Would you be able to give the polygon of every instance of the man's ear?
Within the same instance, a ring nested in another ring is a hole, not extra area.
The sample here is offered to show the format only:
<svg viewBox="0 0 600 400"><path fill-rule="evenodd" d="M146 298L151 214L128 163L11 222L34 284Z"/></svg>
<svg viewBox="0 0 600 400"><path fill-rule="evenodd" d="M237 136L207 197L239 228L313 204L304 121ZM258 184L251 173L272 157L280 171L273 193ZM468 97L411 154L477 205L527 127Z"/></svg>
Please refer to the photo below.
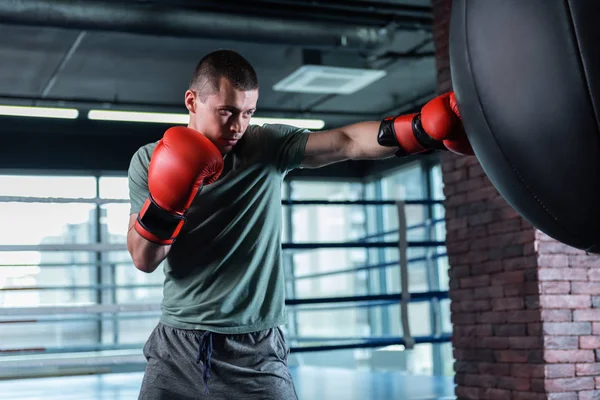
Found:
<svg viewBox="0 0 600 400"><path fill-rule="evenodd" d="M185 95L184 102L186 107L190 113L196 113L196 97L194 91L190 90L186 90Z"/></svg>

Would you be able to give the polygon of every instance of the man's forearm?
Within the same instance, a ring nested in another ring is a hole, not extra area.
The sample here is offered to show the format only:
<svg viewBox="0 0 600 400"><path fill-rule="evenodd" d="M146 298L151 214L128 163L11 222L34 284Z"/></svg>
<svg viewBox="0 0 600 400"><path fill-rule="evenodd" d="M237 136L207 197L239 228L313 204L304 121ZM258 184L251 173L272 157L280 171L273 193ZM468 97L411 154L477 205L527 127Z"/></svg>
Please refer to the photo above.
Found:
<svg viewBox="0 0 600 400"><path fill-rule="evenodd" d="M161 245L150 242L139 234L137 232L133 226L132 222L130 222L130 227L127 236L127 247L135 267L139 270L148 273L152 273L167 256L171 247L170 245Z"/></svg>
<svg viewBox="0 0 600 400"><path fill-rule="evenodd" d="M369 121L349 125L341 128L345 135L348 139L347 144L348 147L347 152L348 158L355 160L364 159L380 159L392 157L397 149L397 148L381 146L377 140L379 129L381 122L377 121Z"/></svg>

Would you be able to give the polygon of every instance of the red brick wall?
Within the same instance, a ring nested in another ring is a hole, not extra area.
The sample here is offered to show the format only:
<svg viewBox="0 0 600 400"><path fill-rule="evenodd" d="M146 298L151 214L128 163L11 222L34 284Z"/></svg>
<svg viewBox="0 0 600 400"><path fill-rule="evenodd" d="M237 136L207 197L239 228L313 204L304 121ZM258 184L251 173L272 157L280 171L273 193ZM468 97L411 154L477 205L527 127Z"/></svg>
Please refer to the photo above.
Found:
<svg viewBox="0 0 600 400"><path fill-rule="evenodd" d="M442 160L446 212L447 244L450 267L450 289L455 365L456 394L459 399L497 399L510 400L541 399L564 400L600 399L600 301L600 257L591 256L555 241L535 229L506 203L488 180L475 157L461 157L444 153ZM448 56L448 34L451 0L433 0L438 92L443 93L452 89Z"/></svg>
<svg viewBox="0 0 600 400"><path fill-rule="evenodd" d="M456 394L461 399L545 399L544 388L542 313L538 291L537 258L535 252L535 230L504 201L484 174L475 157L461 157L449 155L443 158L444 186L447 230L446 237L450 268L450 291L454 346Z"/></svg>
<svg viewBox="0 0 600 400"><path fill-rule="evenodd" d="M536 247L538 255L538 271L540 283L540 303L544 313L543 326L543 336L545 344L544 360L546 364L545 389L555 399L600 399L600 352L600 256L588 255L584 252L559 243L536 230Z"/></svg>

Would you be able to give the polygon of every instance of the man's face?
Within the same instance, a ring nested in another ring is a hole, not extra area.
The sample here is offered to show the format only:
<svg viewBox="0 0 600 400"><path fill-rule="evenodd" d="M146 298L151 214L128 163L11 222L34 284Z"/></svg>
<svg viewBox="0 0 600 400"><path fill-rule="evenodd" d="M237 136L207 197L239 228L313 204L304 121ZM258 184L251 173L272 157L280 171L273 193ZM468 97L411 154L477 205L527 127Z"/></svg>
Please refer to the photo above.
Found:
<svg viewBox="0 0 600 400"><path fill-rule="evenodd" d="M249 125L250 119L256 109L258 97L258 90L245 91L234 88L227 79L222 78L220 84L220 91L208 96L203 103L195 91L186 91L186 105L190 111L190 127L199 131L211 140L223 154L228 153L241 138Z"/></svg>

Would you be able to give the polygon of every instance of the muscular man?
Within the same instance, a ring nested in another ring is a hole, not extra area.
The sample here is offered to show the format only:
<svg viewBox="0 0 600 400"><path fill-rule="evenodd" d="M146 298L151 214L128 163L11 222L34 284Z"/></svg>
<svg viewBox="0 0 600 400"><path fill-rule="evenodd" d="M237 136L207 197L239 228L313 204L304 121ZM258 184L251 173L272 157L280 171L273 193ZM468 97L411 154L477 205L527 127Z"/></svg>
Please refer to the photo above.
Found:
<svg viewBox="0 0 600 400"><path fill-rule="evenodd" d="M453 93L442 95L428 103L420 113L355 124L325 131L313 132L285 125L248 126L256 107L259 93L255 70L243 57L233 51L221 50L207 55L199 62L185 96L185 104L189 112L189 126L169 128L160 141L143 146L133 156L129 170L131 209L127 242L136 269L151 274L163 260L165 276L161 318L143 349L148 362L139 399L270 399L285 400L297 398L287 364L288 348L280 326L286 323L283 269L281 259L281 187L285 174L295 168L315 168L349 159L378 159L441 150L473 154L463 130Z"/></svg>

